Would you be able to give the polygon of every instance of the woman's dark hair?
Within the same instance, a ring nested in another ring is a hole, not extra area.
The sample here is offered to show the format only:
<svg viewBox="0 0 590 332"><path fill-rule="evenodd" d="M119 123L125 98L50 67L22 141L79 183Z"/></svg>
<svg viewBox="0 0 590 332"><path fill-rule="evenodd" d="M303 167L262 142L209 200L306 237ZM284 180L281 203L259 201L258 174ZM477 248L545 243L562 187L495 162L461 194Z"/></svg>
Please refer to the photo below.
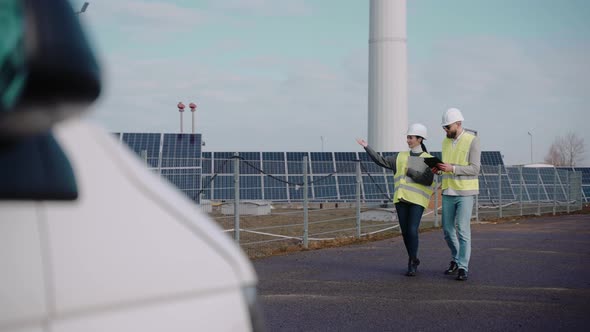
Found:
<svg viewBox="0 0 590 332"><path fill-rule="evenodd" d="M424 138L420 136L416 136L422 139L420 145L421 143L421 147L424 153L425 151L426 153L428 152L426 147L423 142L424 140Z"/></svg>

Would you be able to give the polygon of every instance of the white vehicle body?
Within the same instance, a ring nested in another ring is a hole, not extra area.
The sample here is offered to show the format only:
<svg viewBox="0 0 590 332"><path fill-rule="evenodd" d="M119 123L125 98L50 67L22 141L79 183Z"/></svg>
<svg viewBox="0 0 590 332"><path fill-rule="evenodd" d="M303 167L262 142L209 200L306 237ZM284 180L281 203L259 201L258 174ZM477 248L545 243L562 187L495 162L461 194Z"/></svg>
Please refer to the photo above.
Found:
<svg viewBox="0 0 590 332"><path fill-rule="evenodd" d="M10 332L199 331L249 331L253 329L251 306L255 298L256 275L249 260L235 243L191 201L169 184L150 172L133 153L100 128L79 119L72 119L55 126L52 132L70 160L77 181L79 197L73 201L0 201L0 332Z"/></svg>

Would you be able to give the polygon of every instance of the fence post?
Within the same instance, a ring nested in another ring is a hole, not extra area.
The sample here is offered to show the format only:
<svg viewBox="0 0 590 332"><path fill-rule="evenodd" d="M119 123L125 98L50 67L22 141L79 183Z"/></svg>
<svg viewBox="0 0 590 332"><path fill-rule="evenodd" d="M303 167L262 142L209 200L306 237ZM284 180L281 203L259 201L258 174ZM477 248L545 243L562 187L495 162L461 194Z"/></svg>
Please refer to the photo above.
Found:
<svg viewBox="0 0 590 332"><path fill-rule="evenodd" d="M435 175L435 185L434 196L435 200L434 205L434 227L439 227L438 214L439 198L438 200L439 182L439 176L437 175Z"/></svg>
<svg viewBox="0 0 590 332"><path fill-rule="evenodd" d="M569 171L566 171L566 182L567 186L566 197L566 210L569 215L570 212L570 198L571 186L570 182Z"/></svg>
<svg viewBox="0 0 590 332"><path fill-rule="evenodd" d="M583 204L584 196L585 196L582 191L582 176L581 171L579 175L578 174L579 184L579 188L578 186L579 194L579 202L577 210L580 211L583 209Z"/></svg>
<svg viewBox="0 0 590 332"><path fill-rule="evenodd" d="M304 248L308 249L308 174L308 158L306 154L303 158L303 215L304 223L303 244Z"/></svg>
<svg viewBox="0 0 590 332"><path fill-rule="evenodd" d="M502 166L500 163L498 166L498 171L499 195L499 199L498 197L499 203L499 218L502 218L503 216L502 203L502 180L501 176L502 174Z"/></svg>
<svg viewBox="0 0 590 332"><path fill-rule="evenodd" d="M240 161L238 153L234 153L234 239L236 243L240 244L240 217L239 213L240 195Z"/></svg>
<svg viewBox="0 0 590 332"><path fill-rule="evenodd" d="M362 180L361 173L361 162L359 159L356 164L356 194L355 192L356 200L356 237L357 239L361 237L361 178Z"/></svg>
<svg viewBox="0 0 590 332"><path fill-rule="evenodd" d="M519 192L520 198L519 196L520 202L520 216L523 216L523 189L524 185L523 180L522 167L524 166L520 166L519 169L519 179L520 184L519 188L520 188Z"/></svg>
<svg viewBox="0 0 590 332"><path fill-rule="evenodd" d="M537 211L537 215L540 216L541 214L541 198L540 194L541 194L540 172L540 168L537 168L537 194L538 200Z"/></svg>
<svg viewBox="0 0 590 332"><path fill-rule="evenodd" d="M556 215L557 201L557 175L558 177L557 170L557 169L554 165L554 177L553 196L553 215Z"/></svg>

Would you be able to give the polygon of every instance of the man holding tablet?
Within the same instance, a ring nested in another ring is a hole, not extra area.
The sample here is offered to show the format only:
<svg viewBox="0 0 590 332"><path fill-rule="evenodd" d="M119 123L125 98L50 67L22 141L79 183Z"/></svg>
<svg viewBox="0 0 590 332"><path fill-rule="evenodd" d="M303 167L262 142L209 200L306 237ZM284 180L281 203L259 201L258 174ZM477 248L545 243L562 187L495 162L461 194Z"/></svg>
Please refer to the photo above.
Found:
<svg viewBox="0 0 590 332"><path fill-rule="evenodd" d="M468 267L471 250L471 240L470 221L475 197L479 192L479 186L478 177L480 169L481 152L479 138L473 133L464 129L462 123L464 119L461 111L455 108L449 108L442 116L442 126L446 133L446 137L443 141L442 148L442 162L438 162L431 170L442 175L442 222L444 237L451 251L451 261L449 267L443 272L447 275L457 275L456 280L465 281L468 277ZM434 161L424 159L428 164Z"/></svg>

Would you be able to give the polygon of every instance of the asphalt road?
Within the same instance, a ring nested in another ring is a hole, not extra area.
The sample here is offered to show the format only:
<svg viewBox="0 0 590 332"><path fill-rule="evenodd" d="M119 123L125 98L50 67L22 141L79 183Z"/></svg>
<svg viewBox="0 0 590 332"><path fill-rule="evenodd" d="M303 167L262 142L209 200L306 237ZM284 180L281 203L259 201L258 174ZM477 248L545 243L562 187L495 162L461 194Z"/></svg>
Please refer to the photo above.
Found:
<svg viewBox="0 0 590 332"><path fill-rule="evenodd" d="M449 264L450 255L440 229L421 233L419 257L422 261L416 277L405 277L407 258L401 237L359 245L302 252L256 260L254 264L260 280L259 289L268 331L475 331L590 331L590 214L535 218L499 224L477 224L472 226L472 252L468 282L462 282L441 273Z"/></svg>

